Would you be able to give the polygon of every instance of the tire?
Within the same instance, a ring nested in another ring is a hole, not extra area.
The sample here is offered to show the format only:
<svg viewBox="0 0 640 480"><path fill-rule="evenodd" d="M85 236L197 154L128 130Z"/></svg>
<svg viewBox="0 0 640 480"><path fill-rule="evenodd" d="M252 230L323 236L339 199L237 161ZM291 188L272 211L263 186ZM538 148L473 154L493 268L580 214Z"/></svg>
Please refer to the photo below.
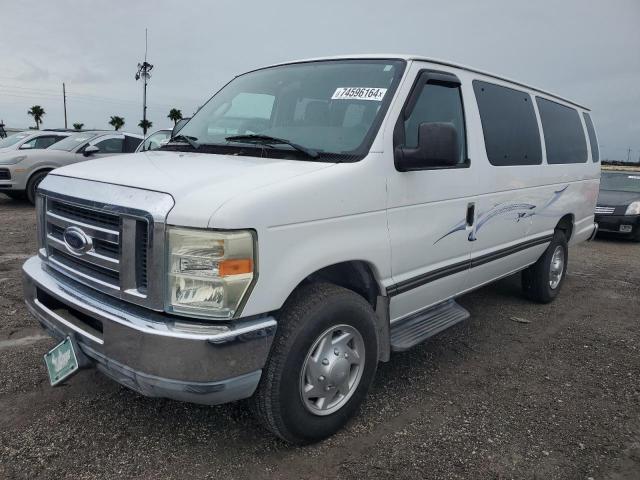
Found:
<svg viewBox="0 0 640 480"><path fill-rule="evenodd" d="M32 175L27 183L26 192L27 198L30 203L35 205L36 193L38 186L41 182L46 176L50 171L39 171Z"/></svg>
<svg viewBox="0 0 640 480"><path fill-rule="evenodd" d="M327 283L316 283L299 287L287 301L278 316L278 328L267 364L264 368L259 386L250 401L255 416L270 431L287 442L301 445L319 441L330 436L342 428L354 414L365 397L377 370L378 351L375 314L370 304L363 298L350 290ZM302 391L323 392L327 389L335 388L336 398L324 402L321 398L304 400ZM348 348L336 347L333 351L333 357L322 346L338 345L339 338L348 338L349 331L353 335ZM345 364L360 359L359 367ZM333 387L330 382L341 383L343 387ZM332 339L330 344L321 341L324 337ZM313 386L307 383L312 376ZM345 395L341 392L341 388L349 392ZM352 388L347 388L352 380ZM360 355L354 355L360 349Z"/></svg>
<svg viewBox="0 0 640 480"><path fill-rule="evenodd" d="M549 303L555 299L559 292L565 279L568 262L568 247L565 233L561 230L556 230L550 244L537 262L526 269L522 273L522 286L525 296L531 300L541 303ZM561 265L557 266L559 257L561 261Z"/></svg>

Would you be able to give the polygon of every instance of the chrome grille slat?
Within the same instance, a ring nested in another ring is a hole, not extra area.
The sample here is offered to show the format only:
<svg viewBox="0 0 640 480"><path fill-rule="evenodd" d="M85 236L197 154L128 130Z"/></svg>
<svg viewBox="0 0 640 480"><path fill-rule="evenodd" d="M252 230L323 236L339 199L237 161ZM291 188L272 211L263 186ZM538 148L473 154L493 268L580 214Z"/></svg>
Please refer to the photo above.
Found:
<svg viewBox="0 0 640 480"><path fill-rule="evenodd" d="M595 211L596 214L613 214L615 211L615 207L601 206L596 206Z"/></svg>
<svg viewBox="0 0 640 480"><path fill-rule="evenodd" d="M78 226L88 235L106 242L118 245L119 243L120 232L91 225L75 220L61 216L57 214L47 211L46 216L46 221L55 225L57 225L63 229L71 225Z"/></svg>
<svg viewBox="0 0 640 480"><path fill-rule="evenodd" d="M117 283L110 282L105 279L96 276L83 271L81 269L70 266L68 260L64 260L66 255L56 249L53 249L48 258L48 263L61 272L79 280L87 280L112 290L119 290L119 287Z"/></svg>
<svg viewBox="0 0 640 480"><path fill-rule="evenodd" d="M89 251L81 255L77 255L78 259L115 272L120 272L119 260L102 255L93 251ZM50 234L47 237L48 243L63 252L66 250L66 243Z"/></svg>

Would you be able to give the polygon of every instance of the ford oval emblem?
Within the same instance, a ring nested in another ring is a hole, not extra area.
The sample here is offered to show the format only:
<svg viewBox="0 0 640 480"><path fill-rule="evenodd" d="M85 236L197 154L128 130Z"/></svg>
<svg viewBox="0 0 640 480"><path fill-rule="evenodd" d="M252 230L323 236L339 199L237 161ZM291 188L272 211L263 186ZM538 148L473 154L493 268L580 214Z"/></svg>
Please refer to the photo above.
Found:
<svg viewBox="0 0 640 480"><path fill-rule="evenodd" d="M92 248L92 240L80 228L73 226L64 229L63 238L67 248L72 254L80 255L86 252Z"/></svg>

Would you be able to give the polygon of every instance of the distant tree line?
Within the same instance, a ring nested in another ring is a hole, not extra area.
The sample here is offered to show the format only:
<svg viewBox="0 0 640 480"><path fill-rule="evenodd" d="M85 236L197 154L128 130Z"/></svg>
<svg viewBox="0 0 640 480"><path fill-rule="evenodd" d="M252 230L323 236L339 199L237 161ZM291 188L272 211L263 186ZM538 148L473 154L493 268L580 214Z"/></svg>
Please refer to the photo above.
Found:
<svg viewBox="0 0 640 480"><path fill-rule="evenodd" d="M46 113L43 107L39 105L33 105L27 113L28 115L32 116L35 123L35 127L31 127L29 128L39 130L43 122L43 118ZM108 123L116 131L120 130L125 124L125 118L117 115L112 115ZM171 108L167 117L174 122L174 126L183 118L181 110L176 108ZM146 120L141 120L137 125L145 132L153 126L153 122ZM78 131L82 130L84 126L84 123L73 123L73 128Z"/></svg>

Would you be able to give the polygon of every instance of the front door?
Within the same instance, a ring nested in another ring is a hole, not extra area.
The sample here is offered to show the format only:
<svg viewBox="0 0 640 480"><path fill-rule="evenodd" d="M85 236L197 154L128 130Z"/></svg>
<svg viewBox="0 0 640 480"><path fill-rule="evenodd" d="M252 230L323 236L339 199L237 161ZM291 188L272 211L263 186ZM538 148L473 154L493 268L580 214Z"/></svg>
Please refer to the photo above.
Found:
<svg viewBox="0 0 640 480"><path fill-rule="evenodd" d="M394 284L389 289L391 322L405 317L453 296L465 288L469 269L471 246L470 236L475 216L475 197L469 193L476 191L474 174L467 152L467 137L460 79L452 73L431 71L414 64L416 79L394 131L394 146L416 147L419 125L425 122L445 122L454 125L458 135L460 157L457 165L406 172L394 171L389 180L388 220L392 254L391 262Z"/></svg>

